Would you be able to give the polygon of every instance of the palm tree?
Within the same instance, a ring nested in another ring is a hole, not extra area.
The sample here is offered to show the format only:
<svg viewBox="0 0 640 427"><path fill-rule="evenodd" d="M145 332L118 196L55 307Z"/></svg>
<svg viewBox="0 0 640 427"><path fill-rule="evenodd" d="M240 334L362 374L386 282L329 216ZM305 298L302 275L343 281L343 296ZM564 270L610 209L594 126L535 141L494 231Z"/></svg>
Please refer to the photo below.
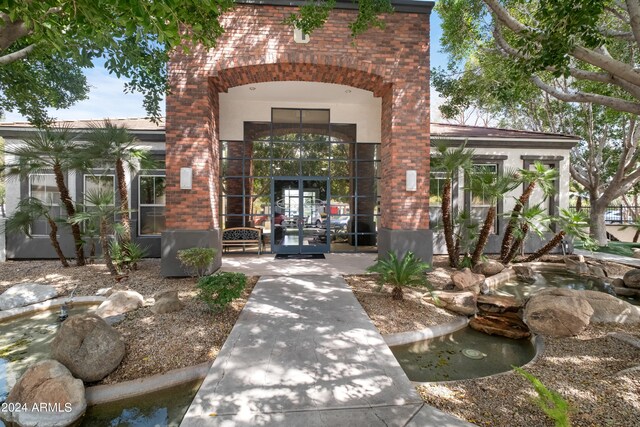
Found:
<svg viewBox="0 0 640 427"><path fill-rule="evenodd" d="M93 159L96 159L96 164L100 164L106 168L115 167L118 194L120 204L119 208L122 213L120 221L124 232L119 236L123 243L129 243L132 239L129 212L129 204L125 172L125 168L134 171L141 167L147 169L153 168L153 163L147 150L136 148L138 141L124 126L118 126L107 119L102 122L95 122L90 125L91 131L85 136L89 144L87 151Z"/></svg>
<svg viewBox="0 0 640 427"><path fill-rule="evenodd" d="M545 214L545 209L539 204L529 208L526 208L518 215L517 224L512 231L514 240L506 257L501 260L504 264L509 264L520 251L530 230L540 237L543 237L543 230L547 228L551 218Z"/></svg>
<svg viewBox="0 0 640 427"><path fill-rule="evenodd" d="M22 231L27 237L31 237L31 227L33 222L41 218L45 218L50 227L50 231L49 235L51 243L64 268L69 266L68 262L61 248L57 237L58 227L56 220L50 214L50 208L37 198L29 197L19 202L16 209L11 216L7 219L6 226L7 231Z"/></svg>
<svg viewBox="0 0 640 427"><path fill-rule="evenodd" d="M65 208L67 217L71 217L76 214L76 209L65 181L65 175L71 170L86 170L88 166L86 158L80 155L82 148L68 127L59 127L39 130L32 136L19 143L14 144L6 149L7 153L17 157L16 163L4 166L8 175L19 176L23 179L28 179L29 175L51 171L53 172L62 204ZM79 225L72 223L71 228L75 246L76 265L81 266L85 265L85 259L83 247L83 242Z"/></svg>
<svg viewBox="0 0 640 427"><path fill-rule="evenodd" d="M511 191L517 187L519 183L514 172L508 172L502 175L498 175L492 171L481 172L469 174L470 182L469 188L473 194L482 194L489 207L474 250L471 257L471 261L472 265L476 265L480 260L483 253L493 226L494 226L497 214L497 202L503 198L505 194Z"/></svg>
<svg viewBox="0 0 640 427"><path fill-rule="evenodd" d="M591 238L586 230L589 228L588 216L582 211L578 212L572 212L566 209L562 209L560 217L551 220L557 223L561 229L550 241L536 252L525 259L524 262L530 262L535 260L548 253L562 242L565 236L570 236L581 240L585 248L596 246L596 242Z"/></svg>
<svg viewBox="0 0 640 427"><path fill-rule="evenodd" d="M558 171L554 168L549 168L536 160L533 170L521 169L519 173L521 181L526 187L522 194L517 200L512 212L503 237L501 249L501 261L505 261L514 244L514 238L513 233L518 222L518 218L523 209L526 205L536 187L539 187L543 192L545 199L551 195L555 190L554 183L558 176Z"/></svg>
<svg viewBox="0 0 640 427"><path fill-rule="evenodd" d="M112 275L116 275L118 273L111 256L110 247L110 235L113 231L114 227L114 215L121 213L114 203L114 198L112 192L100 188L85 192L85 203L84 210L69 218L70 223L78 225L84 223L92 223L97 224L102 251L106 266Z"/></svg>
<svg viewBox="0 0 640 427"><path fill-rule="evenodd" d="M438 156L435 156L432 160L433 169L441 171L445 173L445 181L443 187L442 202L441 206L444 234L450 265L452 267L457 268L459 263L459 253L460 243L454 241L455 225L452 210L452 187L453 181L460 169L465 170L470 168L474 151L465 148L466 142L459 147L455 148L448 148L442 144L437 147Z"/></svg>

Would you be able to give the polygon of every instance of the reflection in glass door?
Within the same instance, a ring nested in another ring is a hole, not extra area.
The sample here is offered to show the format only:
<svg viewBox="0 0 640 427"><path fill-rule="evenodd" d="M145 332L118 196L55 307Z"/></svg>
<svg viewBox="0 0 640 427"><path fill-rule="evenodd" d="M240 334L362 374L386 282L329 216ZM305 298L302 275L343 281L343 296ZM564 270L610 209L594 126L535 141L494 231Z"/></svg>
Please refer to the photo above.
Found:
<svg viewBox="0 0 640 427"><path fill-rule="evenodd" d="M324 253L329 251L328 228L324 227L323 220L325 216L326 201L329 199L327 178L308 178L285 177L281 178L274 178L272 182L272 210L274 214L272 220L272 251L276 253L292 254L311 253Z"/></svg>

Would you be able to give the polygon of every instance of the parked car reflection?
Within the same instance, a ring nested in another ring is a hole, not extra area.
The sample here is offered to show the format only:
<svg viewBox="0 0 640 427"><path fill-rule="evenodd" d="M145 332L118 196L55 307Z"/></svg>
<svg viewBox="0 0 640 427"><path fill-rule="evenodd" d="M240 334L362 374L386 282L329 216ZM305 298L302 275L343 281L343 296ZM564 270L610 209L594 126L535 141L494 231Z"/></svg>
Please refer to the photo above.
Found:
<svg viewBox="0 0 640 427"><path fill-rule="evenodd" d="M348 223L350 217L346 215L342 216L333 216L329 218L324 218L321 223L321 228L327 228L327 221L331 229L342 229L346 230Z"/></svg>

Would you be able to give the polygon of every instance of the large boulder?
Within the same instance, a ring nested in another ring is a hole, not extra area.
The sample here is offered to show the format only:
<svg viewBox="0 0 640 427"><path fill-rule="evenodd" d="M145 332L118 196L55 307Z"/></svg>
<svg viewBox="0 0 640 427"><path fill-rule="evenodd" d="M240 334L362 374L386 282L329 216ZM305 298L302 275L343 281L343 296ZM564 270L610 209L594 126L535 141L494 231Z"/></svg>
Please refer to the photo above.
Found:
<svg viewBox="0 0 640 427"><path fill-rule="evenodd" d="M606 272L602 267L595 265L590 265L589 267L591 275L600 278L606 278L608 277Z"/></svg>
<svg viewBox="0 0 640 427"><path fill-rule="evenodd" d="M590 304L583 298L578 295L570 296L564 294L562 289L545 289L531 297L525 307L524 314L524 321L533 333L554 337L562 337L575 336L584 330L589 324L594 311Z"/></svg>
<svg viewBox="0 0 640 427"><path fill-rule="evenodd" d="M640 287L640 269L633 269L626 272L623 277L624 284L626 287L639 289Z"/></svg>
<svg viewBox="0 0 640 427"><path fill-rule="evenodd" d="M479 274L474 273L468 268L464 268L463 270L455 272L451 274L451 279L453 283L455 289L461 291L470 291L479 294L483 283L486 276Z"/></svg>
<svg viewBox="0 0 640 427"><path fill-rule="evenodd" d="M583 261L575 261L567 257L565 261L566 268L570 271L577 273L581 275L590 275L591 271L588 264Z"/></svg>
<svg viewBox="0 0 640 427"><path fill-rule="evenodd" d="M143 306L144 302L143 296L138 292L127 290L121 290L111 294L98 308L95 313L99 317L104 318L121 315L139 308Z"/></svg>
<svg viewBox="0 0 640 427"><path fill-rule="evenodd" d="M512 268L515 272L519 280L523 280L529 282L535 282L536 278L536 274L534 270L530 266L526 265L513 265Z"/></svg>
<svg viewBox="0 0 640 427"><path fill-rule="evenodd" d="M473 267L473 272L479 274L489 277L497 274L503 271L505 267L502 263L494 260L487 260L489 261L482 262L478 264Z"/></svg>
<svg viewBox="0 0 640 427"><path fill-rule="evenodd" d="M7 411L3 405L0 417L10 425L48 427L60 427L72 425L84 415L87 406L84 386L82 381L73 377L68 369L56 360L44 360L33 365L25 372L12 389L5 402L7 409L19 407L19 411Z"/></svg>
<svg viewBox="0 0 640 427"><path fill-rule="evenodd" d="M531 336L529 329L522 321L516 313L497 313L495 314L484 314L476 316L470 320L469 325L472 329L491 335L497 335L515 339L520 339L527 338Z"/></svg>
<svg viewBox="0 0 640 427"><path fill-rule="evenodd" d="M494 313L517 312L523 307L523 303L514 296L486 295L480 295L477 299L477 303L479 311L487 313Z"/></svg>
<svg viewBox="0 0 640 427"><path fill-rule="evenodd" d="M155 302L151 309L155 314L163 314L177 311L181 310L184 306L178 295L178 291L166 291L159 294L155 297Z"/></svg>
<svg viewBox="0 0 640 427"><path fill-rule="evenodd" d="M569 290L565 290L584 298L590 304L594 312L589 322L596 324L607 323L632 324L636 324L640 323L640 307L635 306L625 301L603 292L586 290L575 291Z"/></svg>
<svg viewBox="0 0 640 427"><path fill-rule="evenodd" d="M23 283L12 286L0 295L0 310L8 310L33 304L48 300L60 296L58 291L54 286L35 283Z"/></svg>
<svg viewBox="0 0 640 427"><path fill-rule="evenodd" d="M476 313L476 301L477 295L473 292L455 292L437 291L433 293L438 298L440 306L456 313L468 316Z"/></svg>
<svg viewBox="0 0 640 427"><path fill-rule="evenodd" d="M125 343L121 334L109 325L101 318L92 314L84 314L70 317L62 324L51 344L51 356L69 369L75 377L79 378L86 382L92 382L99 381L117 368L125 354Z"/></svg>

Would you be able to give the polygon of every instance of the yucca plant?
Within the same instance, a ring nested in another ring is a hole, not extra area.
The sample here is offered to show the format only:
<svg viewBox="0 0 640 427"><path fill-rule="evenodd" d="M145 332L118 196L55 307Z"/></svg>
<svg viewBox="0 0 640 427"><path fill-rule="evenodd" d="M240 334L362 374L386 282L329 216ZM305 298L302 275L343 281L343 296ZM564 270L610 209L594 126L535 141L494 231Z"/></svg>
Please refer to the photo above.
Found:
<svg viewBox="0 0 640 427"><path fill-rule="evenodd" d="M367 268L367 272L380 273L380 290L386 284L390 284L394 286L392 293L392 298L396 300L402 300L404 297L402 286L414 285L426 286L431 294L433 289L424 275L425 270L429 269L430 265L417 258L412 252L408 252L400 259L395 252L389 252L387 258L377 260L376 264Z"/></svg>
<svg viewBox="0 0 640 427"><path fill-rule="evenodd" d="M556 427L570 427L570 419L569 417L571 409L568 403L560 394L553 390L549 390L540 380L530 373L519 367L513 366L514 371L531 383L539 397L534 401L542 410L546 415L554 421Z"/></svg>

